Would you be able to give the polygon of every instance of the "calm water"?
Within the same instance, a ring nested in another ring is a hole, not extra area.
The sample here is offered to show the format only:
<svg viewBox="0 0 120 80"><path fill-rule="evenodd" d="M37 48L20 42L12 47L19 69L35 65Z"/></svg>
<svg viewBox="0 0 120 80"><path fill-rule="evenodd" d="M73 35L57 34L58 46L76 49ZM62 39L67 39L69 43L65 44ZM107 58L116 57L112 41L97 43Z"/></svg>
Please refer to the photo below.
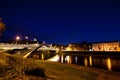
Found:
<svg viewBox="0 0 120 80"><path fill-rule="evenodd" d="M113 71L111 70L116 71L120 71L120 53L118 52L99 52L97 55L97 52L92 52L94 53L90 52L91 53L87 52L84 52L80 53L82 52L77 53L79 52L75 53L74 52L72 53L68 53L68 54L63 56L63 61L65 63L71 64L75 64L89 67L95 67L104 69L108 69L109 71ZM62 58L62 57L60 58L61 60Z"/></svg>
<svg viewBox="0 0 120 80"><path fill-rule="evenodd" d="M63 63L71 64L75 64L84 66L89 67L95 67L109 70L110 71L119 71L120 73L120 52L81 52L83 51L79 52L73 52L69 51L71 52L64 52L65 54L64 56L60 56L60 60L59 61ZM41 59L41 52L36 52L32 53L30 57L37 59ZM55 55L55 51L50 51L49 57L46 57L49 55L44 56L45 59L49 59L48 58L53 56ZM15 52L16 54L16 51Z"/></svg>

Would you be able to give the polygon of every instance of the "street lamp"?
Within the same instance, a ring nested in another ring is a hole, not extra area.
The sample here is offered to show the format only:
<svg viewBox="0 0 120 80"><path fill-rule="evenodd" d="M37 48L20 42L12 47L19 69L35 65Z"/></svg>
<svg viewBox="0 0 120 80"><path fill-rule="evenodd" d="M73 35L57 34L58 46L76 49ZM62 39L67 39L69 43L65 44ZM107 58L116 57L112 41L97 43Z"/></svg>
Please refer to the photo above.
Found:
<svg viewBox="0 0 120 80"><path fill-rule="evenodd" d="M28 36L26 36L25 39L28 40Z"/></svg>
<svg viewBox="0 0 120 80"><path fill-rule="evenodd" d="M25 37L26 41L26 44L28 44L28 36Z"/></svg>
<svg viewBox="0 0 120 80"><path fill-rule="evenodd" d="M20 36L16 36L16 43L20 40Z"/></svg>

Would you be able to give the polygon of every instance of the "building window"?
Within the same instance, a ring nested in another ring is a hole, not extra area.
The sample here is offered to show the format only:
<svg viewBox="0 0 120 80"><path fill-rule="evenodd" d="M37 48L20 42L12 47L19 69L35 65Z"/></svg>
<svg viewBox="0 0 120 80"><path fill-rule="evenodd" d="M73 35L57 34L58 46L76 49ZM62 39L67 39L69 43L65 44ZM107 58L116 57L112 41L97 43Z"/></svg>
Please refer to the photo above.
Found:
<svg viewBox="0 0 120 80"><path fill-rule="evenodd" d="M114 50L117 50L117 47L115 47Z"/></svg>

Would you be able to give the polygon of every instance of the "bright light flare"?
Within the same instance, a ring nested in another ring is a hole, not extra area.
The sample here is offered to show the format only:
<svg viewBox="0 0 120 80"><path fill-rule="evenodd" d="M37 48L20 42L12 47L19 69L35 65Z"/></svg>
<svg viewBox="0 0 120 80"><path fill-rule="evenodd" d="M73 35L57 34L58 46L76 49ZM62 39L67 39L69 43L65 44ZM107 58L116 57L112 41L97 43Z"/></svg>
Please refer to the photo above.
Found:
<svg viewBox="0 0 120 80"><path fill-rule="evenodd" d="M16 39L17 41L20 40L20 36L16 36Z"/></svg>
<svg viewBox="0 0 120 80"><path fill-rule="evenodd" d="M60 56L59 55L55 55L55 56L47 60L48 61L59 62L60 58Z"/></svg>

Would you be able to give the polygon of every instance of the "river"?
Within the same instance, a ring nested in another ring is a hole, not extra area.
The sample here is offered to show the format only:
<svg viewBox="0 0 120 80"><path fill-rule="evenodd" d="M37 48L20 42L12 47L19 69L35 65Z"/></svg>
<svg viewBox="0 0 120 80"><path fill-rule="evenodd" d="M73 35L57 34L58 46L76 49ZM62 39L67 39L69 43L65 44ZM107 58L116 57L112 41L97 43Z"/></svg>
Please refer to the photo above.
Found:
<svg viewBox="0 0 120 80"><path fill-rule="evenodd" d="M78 52L72 51L73 52L67 51L66 51L64 56L62 57L61 55L60 61L62 61L64 63L71 64L75 64L84 66L89 67L95 67L104 69L108 69L110 71L119 71L120 73L120 52L94 52L82 51Z"/></svg>

